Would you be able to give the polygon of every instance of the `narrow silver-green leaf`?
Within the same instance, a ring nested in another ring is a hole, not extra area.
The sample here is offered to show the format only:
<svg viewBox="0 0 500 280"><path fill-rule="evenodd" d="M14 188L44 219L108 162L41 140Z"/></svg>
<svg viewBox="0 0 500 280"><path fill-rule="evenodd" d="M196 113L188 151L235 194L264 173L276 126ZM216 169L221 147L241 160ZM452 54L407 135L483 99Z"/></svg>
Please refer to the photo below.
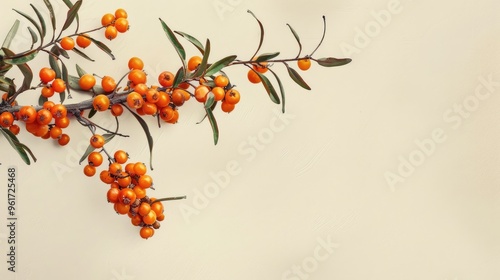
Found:
<svg viewBox="0 0 500 280"><path fill-rule="evenodd" d="M276 79L279 86L281 96L282 112L283 113L285 113L285 92L284 87L278 75L271 69L268 70L273 74Z"/></svg>
<svg viewBox="0 0 500 280"><path fill-rule="evenodd" d="M214 117L212 109L209 108L205 108L206 114L206 115L208 118L212 128L213 133L214 145L217 145L219 137L219 131L217 123L215 117Z"/></svg>
<svg viewBox="0 0 500 280"><path fill-rule="evenodd" d="M48 98L43 96L43 95L40 94L38 101L38 105L41 106L43 106L44 102L48 101Z"/></svg>
<svg viewBox="0 0 500 280"><path fill-rule="evenodd" d="M185 69L182 67L180 67L177 72L174 78L174 82L173 83L172 88L176 88L184 79L185 75Z"/></svg>
<svg viewBox="0 0 500 280"><path fill-rule="evenodd" d="M87 55L75 47L75 48L72 49L72 51L73 51L77 54L90 61L94 62L95 60L91 58Z"/></svg>
<svg viewBox="0 0 500 280"><path fill-rule="evenodd" d="M215 102L215 96L211 90L207 95L207 98L204 104L204 108L206 109L210 109L213 105Z"/></svg>
<svg viewBox="0 0 500 280"><path fill-rule="evenodd" d="M197 69L193 75L193 77L198 77L204 74L202 73L206 70L209 57L211 49L210 41L208 38L206 42L205 53L200 64Z"/></svg>
<svg viewBox="0 0 500 280"><path fill-rule="evenodd" d="M267 77L264 75L256 71L253 72L257 73L260 78L263 85L270 98L274 103L279 104L280 104L280 100L274 87Z"/></svg>
<svg viewBox="0 0 500 280"><path fill-rule="evenodd" d="M263 25L260 20L256 17L254 13L249 10L246 11L251 14L257 21L260 29L260 37L258 46L253 57L255 57L258 53L259 52L262 45L265 33L264 34L264 29Z"/></svg>
<svg viewBox="0 0 500 280"><path fill-rule="evenodd" d="M50 67L54 70L56 74L56 78L62 78L61 71L58 61L59 59L52 55L49 55L49 63Z"/></svg>
<svg viewBox="0 0 500 280"><path fill-rule="evenodd" d="M0 131L4 136L12 147L15 149L22 159L27 165L30 165L30 160L28 155L24 149L18 145L20 143L16 136L8 129L4 128L1 128Z"/></svg>
<svg viewBox="0 0 500 280"><path fill-rule="evenodd" d="M20 21L19 20L15 20L15 21L8 33L3 42L2 47L3 48L9 48L11 43L13 39L17 33L20 23ZM3 55L4 55L3 49L0 54Z"/></svg>
<svg viewBox="0 0 500 280"><path fill-rule="evenodd" d="M44 2L46 6L49 11L51 21L53 32L55 32L56 28L56 20L54 11L52 6L49 0L44 0Z"/></svg>
<svg viewBox="0 0 500 280"><path fill-rule="evenodd" d="M64 24L62 28L62 30L66 30L73 22L74 20L77 16L79 10L82 4L82 0L79 0L73 4L70 8L67 13L67 16Z"/></svg>
<svg viewBox="0 0 500 280"><path fill-rule="evenodd" d="M71 98L69 82L69 74L67 69L64 63L62 61L61 64L61 73L62 77L61 77L64 81L66 85L66 91L64 91L59 94L60 96L60 102L61 104L65 101L66 97L66 93L68 94L68 98Z"/></svg>
<svg viewBox="0 0 500 280"><path fill-rule="evenodd" d="M302 50L302 45L299 37L295 30L292 28L290 24L287 24L287 25L291 31L295 38L299 46L299 50L297 55L297 59L300 55Z"/></svg>
<svg viewBox="0 0 500 280"><path fill-rule="evenodd" d="M3 48L3 50L6 55L6 56L3 61L3 63L16 65L23 64L32 60L37 56L38 52L39 51L33 50L32 50L26 53L21 56L14 54L16 53L11 52L7 52L7 48Z"/></svg>
<svg viewBox="0 0 500 280"><path fill-rule="evenodd" d="M280 53L281 52L277 52L273 53L267 53L259 55L255 60L255 62L263 62L271 59L277 57Z"/></svg>
<svg viewBox="0 0 500 280"><path fill-rule="evenodd" d="M286 65L288 72L289 76L293 79L292 80L305 89L310 90L312 90L311 89L308 84L307 84L296 70L287 65Z"/></svg>
<svg viewBox="0 0 500 280"><path fill-rule="evenodd" d="M44 19L42 15L38 9L32 4L29 5L32 7L36 14L39 20L41 28L41 39L43 43L43 38L45 37L46 33L46 24Z"/></svg>
<svg viewBox="0 0 500 280"><path fill-rule="evenodd" d="M32 49L34 45L34 43L35 45L37 41L38 43L38 37L36 33L32 28L28 26L29 27L27 27L32 39Z"/></svg>
<svg viewBox="0 0 500 280"><path fill-rule="evenodd" d="M328 58L321 58L316 60L317 63L322 66L327 67L332 67L341 66L349 63L353 60L349 58L341 58L341 59L330 57L326 57Z"/></svg>
<svg viewBox="0 0 500 280"><path fill-rule="evenodd" d="M108 54L114 61L115 57L112 53L111 49L108 47L103 43L97 40L90 37L88 37L93 43L107 54Z"/></svg>
<svg viewBox="0 0 500 280"><path fill-rule="evenodd" d="M85 160L87 159L88 155L94 151L96 149L91 145L89 144L86 150L83 154L79 161L79 165L80 164Z"/></svg>
<svg viewBox="0 0 500 280"><path fill-rule="evenodd" d="M184 67L186 67L186 55L185 50L178 40L173 32L164 21L160 18L160 20L162 27L168 38L174 47L180 58L182 62Z"/></svg>
<svg viewBox="0 0 500 280"><path fill-rule="evenodd" d="M43 37L42 35L42 31L40 26L33 18L26 14L22 12L15 9L12 9L19 14L24 17L34 25L37 30L40 36Z"/></svg>
<svg viewBox="0 0 500 280"><path fill-rule="evenodd" d="M147 123L143 120L141 116L138 115L129 108L127 107L129 106L124 106L137 120L143 129L146 135L148 143L150 154L150 169L153 170L152 160L153 140L149 129Z"/></svg>
<svg viewBox="0 0 500 280"><path fill-rule="evenodd" d="M81 68L78 64L74 65L76 66L76 70L79 77L81 77L87 73L86 71Z"/></svg>
<svg viewBox="0 0 500 280"><path fill-rule="evenodd" d="M216 62L211 65L210 66L205 73L206 76L210 76L218 72L222 69L227 66L236 59L237 56L235 55L230 55L232 56L228 56Z"/></svg>
<svg viewBox="0 0 500 280"><path fill-rule="evenodd" d="M22 86L18 89L18 92L21 92L27 90L31 87L31 83L33 79L33 74L31 69L26 63L22 62L27 57L21 57L12 60L17 60L8 62L9 61L8 59L4 60L4 62L17 65L24 77ZM12 51L6 48L3 48L4 53L8 56L12 56L11 57L15 55ZM28 60L26 61L28 61L32 59L32 58Z"/></svg>
<svg viewBox="0 0 500 280"><path fill-rule="evenodd" d="M203 56L205 52L205 51L203 46L200 41L195 38L192 36L186 33L179 31L173 31L176 33L180 35L190 42L191 43L200 51Z"/></svg>

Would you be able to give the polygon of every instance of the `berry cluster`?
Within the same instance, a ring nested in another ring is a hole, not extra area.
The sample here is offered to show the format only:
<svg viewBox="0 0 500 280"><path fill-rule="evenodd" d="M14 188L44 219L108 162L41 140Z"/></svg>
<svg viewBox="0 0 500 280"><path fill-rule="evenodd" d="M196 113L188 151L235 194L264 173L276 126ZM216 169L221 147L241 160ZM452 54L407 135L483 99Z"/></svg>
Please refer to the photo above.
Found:
<svg viewBox="0 0 500 280"><path fill-rule="evenodd" d="M118 35L118 33L124 33L129 30L129 23L127 18L128 16L127 12L122 8L116 10L114 14L108 13L102 16L101 21L102 26L106 28L104 34L107 39L111 40L115 39Z"/></svg>
<svg viewBox="0 0 500 280"><path fill-rule="evenodd" d="M147 174L147 168L144 163L139 162L133 163L127 163L129 156L124 150L118 150L114 154L108 167L102 170L99 175L101 181L109 186L107 193L107 201L113 204L115 211L119 214L129 216L133 225L141 227L140 232L141 237L146 239L150 237L154 234L154 230L160 228L160 223L164 218L164 208L162 202L154 198L149 198L146 194L148 188L153 188L153 181L151 176ZM83 170L85 175L90 177L96 175L96 168L103 164L104 158L100 151L92 151L87 158L87 164ZM103 140L98 135L94 135L91 139L92 145L100 148L103 144Z"/></svg>

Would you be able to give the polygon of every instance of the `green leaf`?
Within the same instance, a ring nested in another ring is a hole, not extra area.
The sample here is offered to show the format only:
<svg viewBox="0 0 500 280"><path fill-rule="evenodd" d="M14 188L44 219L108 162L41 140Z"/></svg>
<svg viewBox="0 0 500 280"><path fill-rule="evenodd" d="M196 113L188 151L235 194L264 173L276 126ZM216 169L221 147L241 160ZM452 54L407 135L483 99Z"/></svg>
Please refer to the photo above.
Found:
<svg viewBox="0 0 500 280"><path fill-rule="evenodd" d="M317 63L322 66L327 67L332 67L341 66L349 63L353 60L349 58L343 58L339 59L331 57L326 57L328 58L321 58L316 60Z"/></svg>
<svg viewBox="0 0 500 280"><path fill-rule="evenodd" d="M75 48L72 49L75 53L90 61L94 62L95 60L91 58L81 51L75 47Z"/></svg>
<svg viewBox="0 0 500 280"><path fill-rule="evenodd" d="M301 53L302 49L302 45L299 37L295 30L292 28L290 24L287 24L287 25L291 31L295 38L299 46L299 51L297 55L297 57L299 57Z"/></svg>
<svg viewBox="0 0 500 280"><path fill-rule="evenodd" d="M33 74L31 69L26 63L22 63L24 57L20 57L12 60L14 60L15 61L11 61L8 59L4 60L6 63L13 64L17 65L24 77L22 86L18 89L18 93L26 90L30 88L31 87L31 83L33 79ZM9 56L14 56L14 53L10 50L6 48L3 48L4 53ZM11 92L10 91L9 96L11 96ZM6 62L9 61L13 63Z"/></svg>
<svg viewBox="0 0 500 280"><path fill-rule="evenodd" d="M215 97L212 91L210 91L207 96L207 98L205 102L204 107L206 109L210 109L213 105L215 102Z"/></svg>
<svg viewBox="0 0 500 280"><path fill-rule="evenodd" d="M6 51L9 49L3 48L2 48L6 56L3 61L5 63L14 65L23 64L32 60L37 56L38 52L39 51L33 50L32 50L22 55L17 55L11 51Z"/></svg>
<svg viewBox="0 0 500 280"><path fill-rule="evenodd" d="M34 25L38 32L41 37L43 37L42 31L40 25L32 18L28 15L22 12L15 9L12 9L19 14L24 17Z"/></svg>
<svg viewBox="0 0 500 280"><path fill-rule="evenodd" d="M235 55L230 55L232 56L228 56L214 63L209 67L205 73L206 76L210 76L216 73L222 69L227 66L237 58L237 56Z"/></svg>
<svg viewBox="0 0 500 280"><path fill-rule="evenodd" d="M205 111L211 125L213 133L214 145L217 145L219 137L219 131L217 123L215 117L214 117L212 109L205 106ZM213 97L213 94L212 95Z"/></svg>
<svg viewBox="0 0 500 280"><path fill-rule="evenodd" d="M174 81L172 87L172 88L176 88L184 79L185 75L185 72L183 67L180 67L177 72L175 76Z"/></svg>
<svg viewBox="0 0 500 280"><path fill-rule="evenodd" d="M50 67L54 70L56 74L56 78L62 78L61 71L58 61L59 59L52 55L49 55L49 63Z"/></svg>
<svg viewBox="0 0 500 280"><path fill-rule="evenodd" d="M30 159L28 155L28 152L32 157L35 162L37 160L36 159L31 152L25 145L20 143L18 139L9 129L3 128L0 131L5 137L9 143L18 153L24 162L28 165L30 165Z"/></svg>
<svg viewBox="0 0 500 280"><path fill-rule="evenodd" d="M255 60L255 62L263 62L271 59L277 57L280 53L281 52L277 52L273 53L267 53L259 55Z"/></svg>
<svg viewBox="0 0 500 280"><path fill-rule="evenodd" d="M208 38L206 42L205 53L201 62L196 71L193 75L193 77L197 77L201 76L206 69L207 67L208 59L210 54L211 48L210 41Z"/></svg>
<svg viewBox="0 0 500 280"><path fill-rule="evenodd" d="M281 97L282 109L282 113L285 113L285 92L284 87L278 75L271 69L268 70L273 74L276 79L279 86Z"/></svg>
<svg viewBox="0 0 500 280"><path fill-rule="evenodd" d="M68 95L68 98L71 98L69 83L69 76L68 71L64 63L61 60L61 72L62 78L67 86L66 85L66 90L60 93L60 102L61 104L65 101L66 97L66 91Z"/></svg>
<svg viewBox="0 0 500 280"><path fill-rule="evenodd" d="M162 19L160 17L160 20L162 27L166 34L168 38L174 47L180 58L183 64L184 68L186 68L186 55L185 51L183 47L178 40L175 35L172 31Z"/></svg>
<svg viewBox="0 0 500 280"><path fill-rule="evenodd" d="M107 54L108 54L114 61L115 57L112 53L111 49L108 47L103 43L90 37L87 37L102 50Z"/></svg>
<svg viewBox="0 0 500 280"><path fill-rule="evenodd" d="M265 33L264 32L264 28L260 20L256 17L254 13L249 10L246 11L251 14L257 21L259 25L260 31L260 35L259 44L257 49L253 57L255 57L258 53L259 52L262 45Z"/></svg>
<svg viewBox="0 0 500 280"><path fill-rule="evenodd" d="M86 150L83 154L79 161L79 165L80 164L85 160L86 160L89 154L91 153L96 149L91 145L89 143L89 145Z"/></svg>
<svg viewBox="0 0 500 280"><path fill-rule="evenodd" d="M11 43L13 39L17 33L20 23L20 21L16 19L13 25L6 36L2 45L2 48L9 48ZM2 55L6 54L2 50L0 53Z"/></svg>
<svg viewBox="0 0 500 280"><path fill-rule="evenodd" d="M54 33L56 29L56 23L55 14L52 6L49 0L44 0L44 2L46 6L49 11L51 22L53 30Z"/></svg>
<svg viewBox="0 0 500 280"><path fill-rule="evenodd" d="M86 71L81 68L78 64L74 65L76 66L76 70L79 77L81 77L87 73Z"/></svg>
<svg viewBox="0 0 500 280"><path fill-rule="evenodd" d="M34 30L30 27L28 25L28 31L29 31L32 38L32 47L38 40L38 39L37 35Z"/></svg>
<svg viewBox="0 0 500 280"><path fill-rule="evenodd" d="M140 124L144 131L146 135L149 147L150 155L150 169L153 170L152 161L153 139L150 132L146 122L142 119L142 117L138 115L129 108L127 107L129 106L124 106L137 120Z"/></svg>
<svg viewBox="0 0 500 280"><path fill-rule="evenodd" d="M45 103L44 102L48 101L48 98L43 96L43 95L40 94L38 101L38 105L41 106Z"/></svg>
<svg viewBox="0 0 500 280"><path fill-rule="evenodd" d="M195 38L192 36L183 32L179 31L173 31L176 33L180 35L186 39L191 43L200 51L203 56L205 52L205 51L203 46L200 41Z"/></svg>
<svg viewBox="0 0 500 280"><path fill-rule="evenodd" d="M277 104L280 104L280 101L276 91L274 87L267 77L264 75L252 69L252 71L253 71L258 74L265 89L268 94L273 102Z"/></svg>
<svg viewBox="0 0 500 280"><path fill-rule="evenodd" d="M58 49L58 54L61 55L67 59L71 58L70 57L67 51L56 45L53 46Z"/></svg>
<svg viewBox="0 0 500 280"><path fill-rule="evenodd" d="M13 80L7 77L1 76L0 77L0 90L8 93L8 97L10 97L14 95L16 91L16 87ZM12 65L11 66L12 68Z"/></svg>
<svg viewBox="0 0 500 280"><path fill-rule="evenodd" d="M303 79L297 71L286 64L289 76L293 79L292 80L305 89L310 90L312 90L311 89Z"/></svg>
<svg viewBox="0 0 500 280"><path fill-rule="evenodd" d="M66 21L65 22L62 28L62 30L66 30L72 23L77 16L79 10L82 4L82 0L78 0L75 4L71 6L67 13ZM65 1L65 2L67 5L69 4Z"/></svg>
<svg viewBox="0 0 500 280"><path fill-rule="evenodd" d="M41 37L42 41L46 34L46 26L45 21L42 15L36 7L32 4L29 5L32 7L36 14L39 20L41 28Z"/></svg>
<svg viewBox="0 0 500 280"><path fill-rule="evenodd" d="M88 116L89 119L93 117L97 112L97 110L93 108L91 108L89 113Z"/></svg>

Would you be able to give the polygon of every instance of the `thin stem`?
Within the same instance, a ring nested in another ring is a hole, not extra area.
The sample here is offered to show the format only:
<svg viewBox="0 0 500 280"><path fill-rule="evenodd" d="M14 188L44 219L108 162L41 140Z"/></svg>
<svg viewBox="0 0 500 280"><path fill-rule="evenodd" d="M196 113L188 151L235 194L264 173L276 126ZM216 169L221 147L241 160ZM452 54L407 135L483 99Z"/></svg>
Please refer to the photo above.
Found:
<svg viewBox="0 0 500 280"><path fill-rule="evenodd" d="M178 200L185 199L188 197L186 196L181 196L177 197L172 197L157 199L151 203L151 205L157 202L165 201L174 200Z"/></svg>
<svg viewBox="0 0 500 280"><path fill-rule="evenodd" d="M321 17L323 18L323 23L324 27L322 37L318 45L309 56L310 57L312 57L314 53L315 53L322 43L325 37L326 31L326 18L325 16Z"/></svg>

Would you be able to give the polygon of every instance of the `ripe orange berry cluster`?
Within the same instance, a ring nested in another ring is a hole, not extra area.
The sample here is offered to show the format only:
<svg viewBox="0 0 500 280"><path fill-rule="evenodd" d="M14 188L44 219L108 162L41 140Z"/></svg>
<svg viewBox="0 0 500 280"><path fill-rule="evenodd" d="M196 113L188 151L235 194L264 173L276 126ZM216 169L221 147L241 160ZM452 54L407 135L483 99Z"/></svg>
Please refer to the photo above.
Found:
<svg viewBox="0 0 500 280"><path fill-rule="evenodd" d="M148 188L152 188L153 182L152 177L147 174L147 168L144 163L139 162L133 163L127 163L129 158L127 153L123 150L119 150L114 153L113 158L107 169L103 169L99 174L100 180L109 186L107 193L107 201L113 204L115 211L119 214L124 215L128 215L133 225L140 227L140 236L145 239L153 236L155 229L160 228L160 221L165 220L163 203L153 198L149 198L146 194ZM84 168L85 175L93 177L96 173L96 168L102 165L104 158L100 152L94 151L88 155L88 163ZM101 143L93 147L102 147Z"/></svg>
<svg viewBox="0 0 500 280"><path fill-rule="evenodd" d="M40 79L41 83L43 86L41 90L41 95L44 97L48 98L53 96L55 92L60 93L64 92L66 89L66 84L63 79L59 78L56 78L56 72L52 69L48 67L44 67L40 69L39 74Z"/></svg>
<svg viewBox="0 0 500 280"><path fill-rule="evenodd" d="M129 23L127 18L128 16L127 12L122 8L116 10L114 14L110 13L107 13L102 16L101 21L102 26L106 27L104 34L107 39L111 40L115 39L118 35L118 33L123 33L129 30Z"/></svg>
<svg viewBox="0 0 500 280"><path fill-rule="evenodd" d="M62 132L64 128L68 127L70 121L67 115L67 110L65 106L61 104L56 104L50 100L43 103L43 107L37 110L32 106L22 106L19 111L12 113L7 111L0 113L0 125L5 128L7 128L15 135L19 134L20 130L20 126L13 122L18 121L25 124L26 130L35 136L45 139L51 138L56 140L59 145L63 146L69 143L70 139L69 135ZM6 97L4 94L4 101Z"/></svg>

